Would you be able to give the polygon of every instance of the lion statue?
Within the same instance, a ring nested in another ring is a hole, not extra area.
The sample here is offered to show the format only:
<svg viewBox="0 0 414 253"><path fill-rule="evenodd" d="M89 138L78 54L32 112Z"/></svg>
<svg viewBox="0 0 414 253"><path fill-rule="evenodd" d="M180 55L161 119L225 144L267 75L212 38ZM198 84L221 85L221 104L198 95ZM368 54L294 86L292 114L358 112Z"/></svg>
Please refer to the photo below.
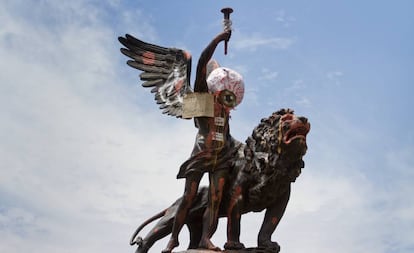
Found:
<svg viewBox="0 0 414 253"><path fill-rule="evenodd" d="M281 109L267 118L262 119L259 125L255 127L251 135L241 147L229 174L224 197L220 207L220 217L227 217L227 241L224 248L228 250L239 250L245 247L239 240L241 215L250 212L258 212L266 210L264 219L258 234L257 247L279 253L280 247L277 242L272 242L271 237L283 215L290 197L290 186L300 174L304 164L302 158L307 151L306 137L310 129L310 124L305 117L296 116L292 109ZM171 233L175 214L179 201L179 199L169 207L150 218L137 228L130 241L131 245L138 244L137 253L146 253L153 245L157 241ZM202 218L208 202L208 187L204 187L199 190L197 197L185 221L190 233L189 249L197 248L201 235ZM161 218L144 238L137 235L145 226L160 218Z"/></svg>

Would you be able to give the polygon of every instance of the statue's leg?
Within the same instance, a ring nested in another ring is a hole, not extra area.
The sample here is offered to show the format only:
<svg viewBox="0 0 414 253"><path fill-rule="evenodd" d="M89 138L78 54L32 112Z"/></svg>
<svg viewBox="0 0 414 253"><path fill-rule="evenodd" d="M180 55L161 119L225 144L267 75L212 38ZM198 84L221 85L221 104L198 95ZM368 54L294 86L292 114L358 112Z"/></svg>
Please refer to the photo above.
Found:
<svg viewBox="0 0 414 253"><path fill-rule="evenodd" d="M173 249L179 245L178 236L184 224L189 210L197 194L199 183L201 179L202 175L201 173L192 173L186 178L184 194L178 207L174 220L171 236L166 248L161 252L166 253L170 253Z"/></svg>
<svg viewBox="0 0 414 253"><path fill-rule="evenodd" d="M290 194L290 186L289 184L287 191L283 194L276 200L274 205L267 208L264 219L263 223L259 232L258 239L258 247L270 248L280 250L280 246L275 242L271 242L271 237L273 233L280 221L284 213L289 200Z"/></svg>
<svg viewBox="0 0 414 253"><path fill-rule="evenodd" d="M232 193L230 201L227 212L227 241L224 246L225 249L230 250L238 250L246 247L240 242L240 232L241 212L241 208L243 205L243 201L242 188L239 184L232 189Z"/></svg>
<svg viewBox="0 0 414 253"><path fill-rule="evenodd" d="M221 249L215 246L210 240L217 228L218 224L218 213L222 197L226 179L229 173L225 170L220 170L213 173L209 173L209 178L210 182L209 187L209 199L207 207L203 217L203 227L202 234L200 242L199 247L202 248L219 251Z"/></svg>

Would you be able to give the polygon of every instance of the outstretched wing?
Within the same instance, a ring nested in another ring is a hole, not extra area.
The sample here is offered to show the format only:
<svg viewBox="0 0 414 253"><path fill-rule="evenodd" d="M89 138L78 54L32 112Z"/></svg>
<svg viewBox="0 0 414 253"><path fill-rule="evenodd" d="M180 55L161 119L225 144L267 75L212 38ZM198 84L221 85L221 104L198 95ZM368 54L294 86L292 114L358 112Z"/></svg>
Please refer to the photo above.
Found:
<svg viewBox="0 0 414 253"><path fill-rule="evenodd" d="M178 117L182 117L183 99L184 95L192 91L190 84L191 60L191 55L186 51L174 48L166 48L144 42L126 33L125 37L118 37L119 41L126 48L121 48L121 52L132 59L126 62L130 66L139 70L144 71L140 74L140 78L143 82L142 87L151 88L151 92L155 94L155 100L165 114Z"/></svg>

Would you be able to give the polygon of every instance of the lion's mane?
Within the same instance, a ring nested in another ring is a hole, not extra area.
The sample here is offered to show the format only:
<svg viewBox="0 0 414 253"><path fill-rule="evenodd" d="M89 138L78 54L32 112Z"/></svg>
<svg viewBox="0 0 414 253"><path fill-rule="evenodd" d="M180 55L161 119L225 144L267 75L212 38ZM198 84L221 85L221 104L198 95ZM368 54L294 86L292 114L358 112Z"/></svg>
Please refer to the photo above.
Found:
<svg viewBox="0 0 414 253"><path fill-rule="evenodd" d="M246 141L243 152L243 156L235 167L238 174L235 184L241 185L245 190L244 195L246 203L245 211L261 211L266 208L266 204L271 203L287 190L290 184L293 180L288 167L282 165L280 154L282 150L281 143L282 135L280 125L280 118L284 115L289 113L293 115L294 111L290 109L282 109L273 113L270 117L264 118L261 121L254 129ZM301 158L298 162L302 162Z"/></svg>

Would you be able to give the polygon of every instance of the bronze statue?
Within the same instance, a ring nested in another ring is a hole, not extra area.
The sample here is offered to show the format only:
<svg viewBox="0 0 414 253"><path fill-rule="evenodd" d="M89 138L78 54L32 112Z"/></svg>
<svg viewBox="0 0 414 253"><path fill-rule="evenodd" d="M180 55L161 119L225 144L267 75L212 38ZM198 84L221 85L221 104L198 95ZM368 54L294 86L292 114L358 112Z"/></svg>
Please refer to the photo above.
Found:
<svg viewBox="0 0 414 253"><path fill-rule="evenodd" d="M231 36L229 15L233 10L226 8L222 10L225 16L225 29L212 40L201 54L197 66L196 78L193 91L190 84L191 55L184 50L162 47L144 42L128 34L124 37L119 37L119 41L126 47L120 50L125 55L131 58L126 64L143 72L139 75L144 87L150 88L163 113L180 118L193 118L198 131L191 157L181 165L177 178L185 178L185 187L183 196L170 207L146 221L137 230L131 239L131 245L138 243L137 253L145 253L158 240L171 233L171 237L163 253L169 253L179 244L178 235L185 223L190 229L190 248L201 248L213 250L221 250L210 241L217 228L218 218L226 216L228 220L226 249L243 249L244 245L239 240L241 214L252 211L268 210L258 237L258 246L278 251L278 244L269 240L283 214L289 198L291 182L295 180L303 166L302 156L306 153L306 136L310 127L305 117L296 117L290 109L284 109L263 120L247 140L245 145L231 137L229 125L230 111L242 101L244 92L244 84L241 75L228 68L220 67L216 61L211 59L219 42L225 42L225 53L227 53L227 43ZM163 217L145 238L137 237L138 232L146 225L156 219ZM209 187L199 189L200 180L206 171L209 175Z"/></svg>
<svg viewBox="0 0 414 253"><path fill-rule="evenodd" d="M218 218L218 212L231 162L239 148L240 144L230 136L229 123L230 110L237 106L242 100L244 92L244 85L241 75L231 69L219 67L216 61L210 60L218 44L223 41L227 42L232 34L228 26L224 32L217 35L203 51L198 61L194 91L192 91L189 84L191 57L189 53L179 49L165 48L143 42L130 35L118 39L127 48L122 48L121 52L134 60L128 61L128 65L138 69L144 71L140 76L144 82L143 87L152 87L157 101L166 113L179 117L185 117L185 99L191 95L197 100L207 101L201 111L191 112L189 117L194 117L195 125L198 129L194 148L190 158L181 165L177 178L185 178L185 188L183 196L176 212L170 240L163 252L168 253L179 244L178 235L185 222L187 214L197 193L200 180L205 172L209 172L209 204L206 209L203 220L202 236L198 247L208 249L221 250L212 243L210 239L217 228ZM227 19L230 9L223 10Z"/></svg>
<svg viewBox="0 0 414 253"><path fill-rule="evenodd" d="M247 138L246 143L240 147L235 158L232 162L219 211L219 217L227 217L228 221L227 230L227 241L224 248L230 250L239 250L245 247L239 240L241 215L250 212L258 212L266 210L264 219L257 238L257 247L273 252L279 252L280 248L277 242L271 242L271 236L282 218L290 196L290 186L300 174L304 164L303 157L307 151L306 136L310 129L310 124L306 118L297 116L289 109L281 109L267 118L261 120L260 124L254 129L251 136ZM137 253L146 253L154 243L171 233L175 216L181 199L179 199L169 207L150 218L137 228L130 241L131 245L138 244ZM208 205L208 187L203 187L198 192L187 216L185 222L190 232L190 238L189 249L197 249L201 239L203 214ZM137 235L145 226L160 218L161 218L144 238Z"/></svg>

